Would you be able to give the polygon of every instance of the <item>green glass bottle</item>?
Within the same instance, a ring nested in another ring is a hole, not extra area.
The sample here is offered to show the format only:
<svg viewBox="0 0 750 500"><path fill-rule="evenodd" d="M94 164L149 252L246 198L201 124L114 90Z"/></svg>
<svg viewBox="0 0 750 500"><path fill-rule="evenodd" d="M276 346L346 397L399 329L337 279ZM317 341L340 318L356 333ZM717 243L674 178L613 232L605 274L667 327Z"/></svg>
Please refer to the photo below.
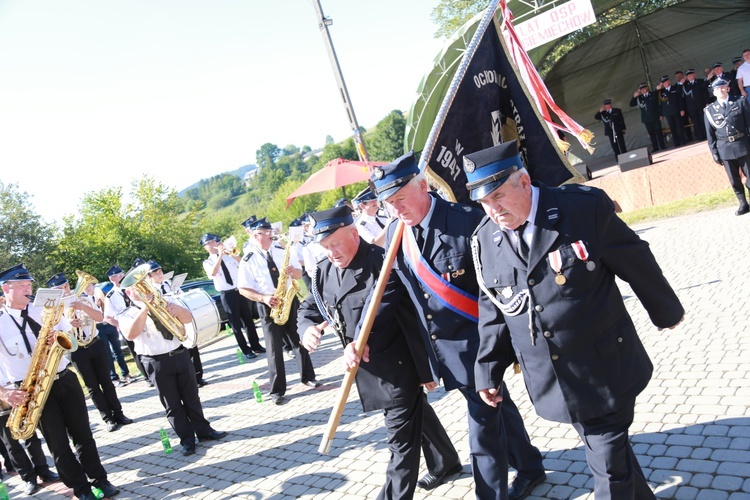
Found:
<svg viewBox="0 0 750 500"><path fill-rule="evenodd" d="M255 397L256 402L260 403L263 402L263 399L261 391L257 382L258 381L253 381L252 385L252 389Z"/></svg>
<svg viewBox="0 0 750 500"><path fill-rule="evenodd" d="M245 357L241 350L238 347L237 352L237 356L239 365L240 364L244 364L245 362Z"/></svg>

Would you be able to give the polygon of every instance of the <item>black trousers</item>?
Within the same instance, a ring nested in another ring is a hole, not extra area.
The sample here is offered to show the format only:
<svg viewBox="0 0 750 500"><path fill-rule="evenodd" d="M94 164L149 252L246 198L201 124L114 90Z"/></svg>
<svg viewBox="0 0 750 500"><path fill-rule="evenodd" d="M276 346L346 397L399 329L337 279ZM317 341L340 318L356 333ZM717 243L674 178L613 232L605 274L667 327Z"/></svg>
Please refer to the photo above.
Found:
<svg viewBox="0 0 750 500"><path fill-rule="evenodd" d="M59 474L64 484L72 489L77 497L91 492L89 478L96 484L107 479L107 475L102 465L90 427L84 394L77 378L71 370L65 370L58 380L54 381L40 419L40 428L52 455ZM69 438L76 449L75 455L71 448Z"/></svg>
<svg viewBox="0 0 750 500"><path fill-rule="evenodd" d="M688 114L690 118L693 123L695 134L695 138L700 141L703 141L707 139L705 127L703 107L699 109L688 109Z"/></svg>
<svg viewBox="0 0 750 500"><path fill-rule="evenodd" d="M229 324L231 325L235 339L243 354L247 354L254 350L258 350L261 346L254 324L251 301L242 296L237 289L221 292L221 301L229 317ZM242 326L244 322L247 333L247 342L242 333Z"/></svg>
<svg viewBox="0 0 750 500"><path fill-rule="evenodd" d="M624 134L618 132L617 137L610 135L608 136L612 149L615 155L615 160L621 154L627 152L625 143Z"/></svg>
<svg viewBox="0 0 750 500"><path fill-rule="evenodd" d="M110 373L108 359L110 359L108 346L98 336L86 347L81 346L75 351L71 353L71 360L81 376L90 394L92 401L105 422L109 422L120 419L123 415L122 407L117 395Z"/></svg>
<svg viewBox="0 0 750 500"><path fill-rule="evenodd" d="M276 325L270 317L270 307L259 302L258 307L264 332L264 337L267 350L266 354L272 394L284 395L287 387L284 359L284 342L285 338L293 347L302 383L315 380L316 376L308 351L299 343L299 338L296 327L297 310L299 306L299 301L295 298L290 311L289 319L285 325Z"/></svg>
<svg viewBox="0 0 750 500"><path fill-rule="evenodd" d="M135 351L134 346L134 342L126 339L126 342L130 351L132 354L137 368L142 376L147 377L140 355Z"/></svg>
<svg viewBox="0 0 750 500"><path fill-rule="evenodd" d="M48 474L50 470L43 451L41 441L37 436L36 432L22 444L18 441L12 438L10 430L6 427L9 415L0 416L0 439L8 452L10 460L13 466L25 482L36 482L37 476Z"/></svg>
<svg viewBox="0 0 750 500"><path fill-rule="evenodd" d="M646 128L652 144L652 151L655 152L666 148L660 119L656 121L647 123L644 123L645 129Z"/></svg>
<svg viewBox="0 0 750 500"><path fill-rule="evenodd" d="M197 346L189 349L189 353L195 372L197 382L201 381L203 377L203 372L202 363L199 351Z"/></svg>
<svg viewBox="0 0 750 500"><path fill-rule="evenodd" d="M655 495L650 488L638 463L628 438L628 430L633 421L635 400L611 414L572 424L584 443L587 463L594 477L595 483L594 495L597 500L612 499L610 500L654 499Z"/></svg>
<svg viewBox="0 0 750 500"><path fill-rule="evenodd" d="M670 131L672 133L673 141L675 146L680 146L685 143L685 138L684 131L682 125L682 117L678 114L674 115L669 115L665 117L669 125Z"/></svg>
<svg viewBox="0 0 750 500"><path fill-rule="evenodd" d="M195 439L206 436L211 433L212 429L204 416L196 382L195 372L187 348L181 347L170 353L154 356L142 355L142 359L147 375L156 388L161 402L166 411L166 415L170 424L180 439L182 445L195 443Z"/></svg>
<svg viewBox="0 0 750 500"><path fill-rule="evenodd" d="M724 159L723 163L730 182L731 188L741 202L745 199L745 193L740 174L741 169L746 177L747 187L750 191L750 169L749 165L750 161L750 156L745 156L737 159Z"/></svg>

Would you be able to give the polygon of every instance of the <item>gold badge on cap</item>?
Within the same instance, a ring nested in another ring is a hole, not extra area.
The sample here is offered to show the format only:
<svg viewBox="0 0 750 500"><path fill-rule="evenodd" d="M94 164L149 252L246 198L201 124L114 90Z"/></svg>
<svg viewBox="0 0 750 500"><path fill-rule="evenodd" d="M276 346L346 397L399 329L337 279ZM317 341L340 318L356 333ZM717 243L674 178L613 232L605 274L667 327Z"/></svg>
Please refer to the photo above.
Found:
<svg viewBox="0 0 750 500"><path fill-rule="evenodd" d="M379 180L383 178L384 174L384 170L383 169L379 167L375 167L373 170L373 174L375 178L375 179Z"/></svg>
<svg viewBox="0 0 750 500"><path fill-rule="evenodd" d="M472 173L475 171L476 167L475 163L467 157L463 157L464 168L467 173Z"/></svg>

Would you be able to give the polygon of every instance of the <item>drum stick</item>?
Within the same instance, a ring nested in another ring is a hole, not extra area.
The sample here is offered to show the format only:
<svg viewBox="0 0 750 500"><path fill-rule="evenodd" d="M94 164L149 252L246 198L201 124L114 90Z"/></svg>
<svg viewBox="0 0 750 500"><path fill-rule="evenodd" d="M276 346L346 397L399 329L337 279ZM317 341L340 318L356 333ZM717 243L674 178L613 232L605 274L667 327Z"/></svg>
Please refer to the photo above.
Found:
<svg viewBox="0 0 750 500"><path fill-rule="evenodd" d="M363 324L355 344L355 349L358 357L361 358L368 340L370 332L386 286L397 253L400 245L405 224L399 220L382 266L378 281L374 290L372 299L366 312ZM345 373L337 400L332 410L322 441L318 450L322 454L328 454L345 406L359 365L357 365Z"/></svg>

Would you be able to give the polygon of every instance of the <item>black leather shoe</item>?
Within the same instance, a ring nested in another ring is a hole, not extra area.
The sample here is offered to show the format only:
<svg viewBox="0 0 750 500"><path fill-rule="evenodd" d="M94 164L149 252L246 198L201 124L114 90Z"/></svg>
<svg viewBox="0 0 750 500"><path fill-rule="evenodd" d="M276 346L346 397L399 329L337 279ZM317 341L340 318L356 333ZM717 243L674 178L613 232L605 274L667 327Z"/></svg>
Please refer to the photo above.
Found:
<svg viewBox="0 0 750 500"><path fill-rule="evenodd" d="M217 440L221 439L227 435L227 431L221 431L213 430L207 435L203 436L199 436L199 438L198 438L200 442L206 441Z"/></svg>
<svg viewBox="0 0 750 500"><path fill-rule="evenodd" d="M282 405L285 401L285 399L283 395L277 394L271 394L271 398L274 404L278 405Z"/></svg>
<svg viewBox="0 0 750 500"><path fill-rule="evenodd" d="M107 480L102 481L94 482L94 486L100 489L103 493L105 498L110 498L115 496L119 494L120 490Z"/></svg>
<svg viewBox="0 0 750 500"><path fill-rule="evenodd" d="M750 205L746 204L744 204L739 207L739 209L734 213L738 216L744 215L745 214L750 213Z"/></svg>
<svg viewBox="0 0 750 500"><path fill-rule="evenodd" d="M95 496L93 492L88 492L77 496L78 500L97 500L96 494Z"/></svg>
<svg viewBox="0 0 750 500"><path fill-rule="evenodd" d="M202 387L208 384L208 382L203 379L201 379L197 381L197 385L200 387Z"/></svg>
<svg viewBox="0 0 750 500"><path fill-rule="evenodd" d="M184 456L188 456L194 454L195 452L195 444L190 443L182 446L182 453Z"/></svg>
<svg viewBox="0 0 750 500"><path fill-rule="evenodd" d="M427 490L431 490L439 486L445 482L448 477L456 475L462 472L463 468L462 464L459 463L442 474L434 475L429 473L422 477L416 484L421 488Z"/></svg>
<svg viewBox="0 0 750 500"><path fill-rule="evenodd" d="M119 422L113 421L109 421L111 422L107 422L107 429L109 432L113 432L121 428L121 424Z"/></svg>
<svg viewBox="0 0 750 500"><path fill-rule="evenodd" d="M243 355L249 360L254 359L258 356L256 354L251 351Z"/></svg>
<svg viewBox="0 0 750 500"><path fill-rule="evenodd" d="M254 348L252 349L254 353L258 354L262 354L267 352L267 350L261 346L257 347L259 348Z"/></svg>
<svg viewBox="0 0 750 500"><path fill-rule="evenodd" d="M122 425L126 425L131 424L135 421L123 415L115 419L116 422Z"/></svg>
<svg viewBox="0 0 750 500"><path fill-rule="evenodd" d="M44 482L55 482L59 480L60 478L58 474L50 470L50 471L47 472L43 474L39 474L39 478Z"/></svg>
<svg viewBox="0 0 750 500"><path fill-rule="evenodd" d="M530 479L519 477L517 476L512 483L508 492L508 498L511 500L519 500L525 498L530 495L534 488L545 481L546 477L546 473L543 474L535 478Z"/></svg>
<svg viewBox="0 0 750 500"><path fill-rule="evenodd" d="M39 486L36 481L35 479L31 481L27 481L24 483L23 492L27 495L32 495L39 490Z"/></svg>

